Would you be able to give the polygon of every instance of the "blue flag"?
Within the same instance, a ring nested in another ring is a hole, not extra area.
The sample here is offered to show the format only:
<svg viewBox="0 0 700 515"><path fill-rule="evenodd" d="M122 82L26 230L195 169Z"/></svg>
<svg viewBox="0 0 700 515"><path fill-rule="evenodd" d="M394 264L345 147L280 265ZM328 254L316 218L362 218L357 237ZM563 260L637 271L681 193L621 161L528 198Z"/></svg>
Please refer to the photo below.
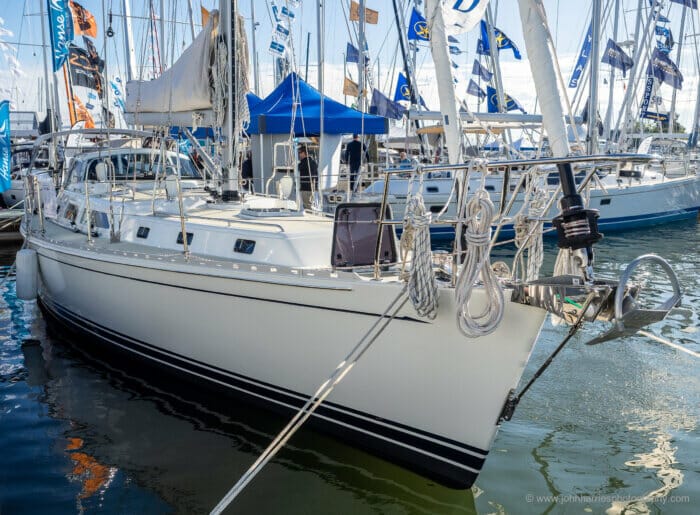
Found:
<svg viewBox="0 0 700 515"><path fill-rule="evenodd" d="M0 102L0 193L7 190L11 187L11 150L10 127L10 106L8 100Z"/></svg>
<svg viewBox="0 0 700 515"><path fill-rule="evenodd" d="M49 19L49 23L53 61L53 72L59 70L69 55L69 43L73 40L74 32L72 14L70 9L68 0L47 0Z"/></svg>
<svg viewBox="0 0 700 515"><path fill-rule="evenodd" d="M652 76L663 82L667 83L676 89L682 89L683 78L682 74L676 65L670 59L667 54L656 49L654 49L650 63L647 70L647 74Z"/></svg>
<svg viewBox="0 0 700 515"><path fill-rule="evenodd" d="M660 36L671 37L671 33L670 29L667 28L656 24L655 29L655 34Z"/></svg>
<svg viewBox="0 0 700 515"><path fill-rule="evenodd" d="M671 51L671 47L667 45L667 43L663 41L659 40L657 40L657 47L658 51L664 54L669 54Z"/></svg>
<svg viewBox="0 0 700 515"><path fill-rule="evenodd" d="M475 59L473 63L472 74L478 76L485 82L489 82L493 75L488 69L480 64L478 60Z"/></svg>
<svg viewBox="0 0 700 515"><path fill-rule="evenodd" d="M569 88L576 88L590 55L592 43L592 26L590 23L583 44L569 83Z"/></svg>
<svg viewBox="0 0 700 515"><path fill-rule="evenodd" d="M415 40L428 41L430 37L429 35L429 31L426 20L414 7L411 16L409 23L407 36L408 40Z"/></svg>
<svg viewBox="0 0 700 515"><path fill-rule="evenodd" d="M494 36L497 48L499 52L505 49L511 49L515 58L516 59L520 60L522 57L516 45L506 36L504 32L497 28L493 27ZM477 46L477 53L481 53L483 55L489 54L490 48L487 26L485 21L481 20L481 37ZM481 52L478 50L481 44Z"/></svg>
<svg viewBox="0 0 700 515"><path fill-rule="evenodd" d="M462 51L457 46L453 45L449 45L448 50L449 48L449 53L453 55L458 55L462 53Z"/></svg>
<svg viewBox="0 0 700 515"><path fill-rule="evenodd" d="M697 9L698 7L698 1L696 0L670 0L671 2L681 4L687 7L689 7L693 9Z"/></svg>
<svg viewBox="0 0 700 515"><path fill-rule="evenodd" d="M401 119L406 110L403 106L393 101L384 95L376 88L373 91L370 108L370 113L393 119Z"/></svg>
<svg viewBox="0 0 700 515"><path fill-rule="evenodd" d="M350 43L347 43L346 52L346 62L359 63L359 50Z"/></svg>
<svg viewBox="0 0 700 515"><path fill-rule="evenodd" d="M402 100L407 101L411 101L411 92L406 78L403 73L399 73L394 97L394 102L400 101Z"/></svg>
<svg viewBox="0 0 700 515"><path fill-rule="evenodd" d="M453 43L458 44L459 42L459 40L455 37L451 35L448 35L447 39L449 43Z"/></svg>
<svg viewBox="0 0 700 515"><path fill-rule="evenodd" d="M408 82L406 78L403 73L399 73L393 101L395 102L402 101L411 101L411 91L408 85ZM426 104L422 96L418 100L420 104L427 109L428 109Z"/></svg>
<svg viewBox="0 0 700 515"><path fill-rule="evenodd" d="M669 118L669 113L660 113L646 110L641 113L640 117L646 119L650 119L662 122L668 122Z"/></svg>
<svg viewBox="0 0 700 515"><path fill-rule="evenodd" d="M350 43L347 43L346 50L346 62L351 63L359 63L359 50ZM369 63L370 59L365 54L365 64ZM365 45L365 46L367 50L367 46Z"/></svg>
<svg viewBox="0 0 700 515"><path fill-rule="evenodd" d="M500 112L499 109L498 95L496 89L489 86L487 86L488 113L495 113ZM506 111L519 110L525 114L527 113L519 102L510 96L504 93L504 101L506 105L505 108Z"/></svg>
<svg viewBox="0 0 700 515"><path fill-rule="evenodd" d="M474 96L478 97L480 101L488 95L479 87L479 85L471 78L467 88L467 93Z"/></svg>
<svg viewBox="0 0 700 515"><path fill-rule="evenodd" d="M658 12L655 11L654 14L657 21L657 22L664 23L670 23L670 19L662 15Z"/></svg>
<svg viewBox="0 0 700 515"><path fill-rule="evenodd" d="M626 76L626 71L632 68L634 63L633 59L628 56L612 39L609 39L601 61L615 68L621 69L623 73L623 76Z"/></svg>

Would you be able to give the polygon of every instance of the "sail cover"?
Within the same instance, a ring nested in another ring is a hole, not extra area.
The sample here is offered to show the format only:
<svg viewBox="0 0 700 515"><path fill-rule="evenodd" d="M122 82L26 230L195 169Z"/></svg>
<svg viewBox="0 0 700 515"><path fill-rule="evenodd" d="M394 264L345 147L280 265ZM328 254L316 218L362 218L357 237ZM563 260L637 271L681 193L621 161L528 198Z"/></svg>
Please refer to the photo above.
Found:
<svg viewBox="0 0 700 515"><path fill-rule="evenodd" d="M150 81L129 81L126 85L126 111L134 113L139 112L161 113L194 111L212 108L211 63L211 54L218 34L219 24L218 11L212 11L205 27L175 63L158 78Z"/></svg>

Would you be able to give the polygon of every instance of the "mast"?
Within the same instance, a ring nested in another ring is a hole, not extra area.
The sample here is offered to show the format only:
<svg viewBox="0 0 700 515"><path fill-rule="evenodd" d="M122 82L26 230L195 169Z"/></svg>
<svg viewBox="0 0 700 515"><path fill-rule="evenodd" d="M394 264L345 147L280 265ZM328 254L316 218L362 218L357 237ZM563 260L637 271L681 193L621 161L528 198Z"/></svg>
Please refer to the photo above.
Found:
<svg viewBox="0 0 700 515"><path fill-rule="evenodd" d="M644 36L636 48L633 60L633 65L631 69L625 96L621 107L616 126L616 128L621 130L619 143L623 140L622 136L626 134L630 119L630 114L632 106L632 99L636 96L639 80L635 81L635 77L638 69L640 69L640 61L645 51L649 34L649 28L651 24L656 18L655 12L658 7L658 0L653 0L650 13L645 23L643 31ZM634 41L639 41L639 30L641 26L641 15L645 4L644 0L639 0L638 9L639 15L637 18Z"/></svg>
<svg viewBox="0 0 700 515"><path fill-rule="evenodd" d="M691 150L697 145L698 135L700 129L699 125L700 121L700 82L699 80L696 96L696 100L693 120L692 127L689 138L688 145Z"/></svg>
<svg viewBox="0 0 700 515"><path fill-rule="evenodd" d="M133 42L133 37L131 19L131 13L130 0L123 0L123 12L124 16L123 20L124 28L124 41L125 49L127 82L136 79L136 69L135 48Z"/></svg>
<svg viewBox="0 0 700 515"><path fill-rule="evenodd" d="M497 103L498 112L507 112L505 99L505 95L502 78L500 70L499 52L494 29L495 25L492 13L491 4L489 4L486 10L486 16L487 34L489 41L489 51L493 66L494 80L496 88L498 102ZM506 143L510 144L512 140L509 127L504 133ZM510 149L507 151L510 153Z"/></svg>
<svg viewBox="0 0 700 515"><path fill-rule="evenodd" d="M441 4L440 0L426 0L426 18L429 24L431 53L435 65L438 90L446 146L448 151L448 162L453 165L462 161L461 146L461 125L458 110L451 68L447 37Z"/></svg>
<svg viewBox="0 0 700 515"><path fill-rule="evenodd" d="M224 131L226 141L223 158L223 170L224 183L222 187L222 200L227 201L238 199L237 182L237 173L235 165L235 157L234 148L237 140L234 106L236 104L233 85L234 76L233 69L233 56L236 46L236 32L235 28L236 18L236 0L222 0L220 23L223 28L222 32L226 44L227 58L226 75L227 79L226 88L226 113Z"/></svg>
<svg viewBox="0 0 700 515"><path fill-rule="evenodd" d="M319 148L318 153L320 169L319 170L318 186L319 190L326 175L324 172L326 168L331 172L331 167L327 160L323 159L324 143L324 118L325 114L324 109L325 105L324 84L324 63L325 53L324 49L325 37L325 8L323 0L317 1L317 19L318 29L317 43L318 65L318 88L320 92ZM322 210L323 196L319 193L318 197L320 202L319 209Z"/></svg>
<svg viewBox="0 0 700 515"><path fill-rule="evenodd" d="M404 71L410 96L410 101L411 105L419 105L418 96L415 86L416 81L413 78L412 69L409 62L406 45L407 46L405 38L406 36L404 27L406 26L399 17L401 12L398 7L397 0L392 0L393 8L394 8L395 20L404 67ZM425 154L425 150L423 136L419 134L419 138L421 149L421 154ZM414 125L416 130L420 128L420 124L419 120L414 120ZM407 127L407 135L408 133L408 125Z"/></svg>
<svg viewBox="0 0 700 515"><path fill-rule="evenodd" d="M497 106L499 112L505 112L505 102L504 91L500 69L498 46L495 38L494 25L491 7L491 5L488 5L486 13L486 25L490 57L493 63L494 80L497 92L498 100Z"/></svg>
<svg viewBox="0 0 700 515"><path fill-rule="evenodd" d="M46 14L44 8L44 4L43 0L40 0L40 14L41 24L42 46L42 54L45 79L45 88L47 115L49 117L50 131L54 133L56 129L53 109L51 108L52 104L52 97L50 93L49 77L53 77L53 74L49 74L48 62L46 53L47 49L45 21Z"/></svg>
<svg viewBox="0 0 700 515"><path fill-rule="evenodd" d="M550 145L554 157L566 157L569 153L569 147L564 115L560 99L553 59L549 49L547 31L545 26L544 9L541 0L518 0L521 20L523 27L523 33L533 79L541 107L544 128L549 136Z"/></svg>
<svg viewBox="0 0 700 515"><path fill-rule="evenodd" d="M682 5L682 15L680 25L680 31L677 42L676 65L680 68L681 57L682 55L681 51L686 18L687 8L685 4ZM672 95L671 106L669 114L668 134L670 135L674 132L675 122L675 110L677 94L677 88L673 88Z"/></svg>
<svg viewBox="0 0 700 515"><path fill-rule="evenodd" d="M161 72L168 67L168 62L167 47L165 33L165 20L166 16L165 5L165 0L160 0L160 17L159 21L160 29L160 42L159 47L163 48L161 59Z"/></svg>
<svg viewBox="0 0 700 515"><path fill-rule="evenodd" d="M604 128L604 132L606 136L606 148L607 148L612 137L612 132L611 128L613 107L615 71L615 67L610 66L609 85L608 105L607 107ZM615 14L613 30L613 41L617 44L619 28L620 0L615 0Z"/></svg>
<svg viewBox="0 0 700 515"><path fill-rule="evenodd" d="M254 91L256 95L262 96L261 94L259 81L258 60L257 50L256 43L256 32L258 24L255 19L255 4L254 0L250 0L251 20L251 24L252 51L253 71L254 87Z"/></svg>
<svg viewBox="0 0 700 515"><path fill-rule="evenodd" d="M363 92L365 88L364 64L365 58L365 25L366 21L365 16L365 0L359 0L359 34L358 39L359 46L358 73L359 78L358 83L358 110L364 112L365 109Z"/></svg>
<svg viewBox="0 0 700 515"><path fill-rule="evenodd" d="M697 145L698 133L700 129L698 126L700 122L700 82L699 80L697 89L694 113L691 132L689 137L688 146L691 150ZM696 65L700 69L700 58L698 58L697 47L697 40L694 44L696 51L695 53ZM700 23L700 10L698 10L698 20ZM691 17L693 14L691 11Z"/></svg>
<svg viewBox="0 0 700 515"><path fill-rule="evenodd" d="M588 118L588 153L593 154L597 152L598 146L598 94L599 58L601 13L601 0L593 0L592 13L592 39L590 60L591 66L589 89Z"/></svg>
<svg viewBox="0 0 700 515"><path fill-rule="evenodd" d="M188 17L191 33L191 37L193 42L195 38L195 29L193 11L192 4L192 0L188 0Z"/></svg>

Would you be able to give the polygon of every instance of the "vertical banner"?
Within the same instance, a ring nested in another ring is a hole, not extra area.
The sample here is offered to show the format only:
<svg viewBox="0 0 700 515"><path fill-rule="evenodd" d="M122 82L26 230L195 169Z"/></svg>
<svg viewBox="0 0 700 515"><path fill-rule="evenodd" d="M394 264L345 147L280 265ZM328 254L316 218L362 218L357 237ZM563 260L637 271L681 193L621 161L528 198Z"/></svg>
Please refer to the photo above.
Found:
<svg viewBox="0 0 700 515"><path fill-rule="evenodd" d="M569 84L569 88L578 88L578 83L585 68L591 51L592 41L592 24L590 24L583 43L577 62L572 74Z"/></svg>
<svg viewBox="0 0 700 515"><path fill-rule="evenodd" d="M10 106L9 101L2 101L0 104L0 192L5 191L11 187L11 163L10 122Z"/></svg>
<svg viewBox="0 0 700 515"><path fill-rule="evenodd" d="M53 62L53 72L59 71L69 55L69 44L72 40L74 36L72 13L70 9L68 0L47 0Z"/></svg>
<svg viewBox="0 0 700 515"><path fill-rule="evenodd" d="M651 98L654 87L654 75L649 74L645 85L644 94L642 99L640 116L644 117L649 108Z"/></svg>

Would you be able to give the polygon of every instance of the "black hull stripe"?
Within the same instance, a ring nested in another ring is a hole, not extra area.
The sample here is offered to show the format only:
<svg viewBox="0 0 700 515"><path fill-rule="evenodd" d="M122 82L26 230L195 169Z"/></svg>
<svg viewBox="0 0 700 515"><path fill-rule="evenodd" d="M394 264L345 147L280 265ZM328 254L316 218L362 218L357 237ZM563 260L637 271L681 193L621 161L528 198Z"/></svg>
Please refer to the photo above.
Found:
<svg viewBox="0 0 700 515"><path fill-rule="evenodd" d="M205 376L212 372L217 372L222 376L227 378L231 377L248 384L261 386L265 391L274 390L288 396L293 396L301 401L300 407L306 402L307 396L282 387L254 379L181 355L160 348L115 331L67 310L46 299L41 299L55 311L60 311L68 318L72 320L74 325L80 328L90 327L94 329L90 332L113 343L119 343L128 349L145 354L155 359L171 358L176 366L180 367L179 362L196 366L205 372ZM392 426L396 428L432 439L466 452L482 456L488 455L488 451L425 431L395 422L385 420L348 407L340 406L325 400L323 405L333 409L337 409ZM47 259L69 266L93 272L126 279L118 275L81 267L48 257L42 256ZM164 283L128 278L133 281L149 283L171 288L180 289L181 287L169 285ZM235 297L239 295L214 292L206 290L182 287L182 289ZM396 318L394 320L427 323L409 318ZM339 310L344 312L362 315L367 313L353 311ZM247 299L267 301L267 299L259 299L252 297L242 297ZM295 304L293 305L326 309L322 307ZM370 313L375 318L380 314ZM268 301L289 304L282 301Z"/></svg>
<svg viewBox="0 0 700 515"><path fill-rule="evenodd" d="M449 462L452 467L460 470L460 476L470 472L476 474L482 467L488 452L423 431L418 430L331 403L324 402L315 413L315 417L324 419L333 426L330 432L336 432L337 425L342 427L341 431L353 431L362 433L364 438L376 438L382 440L383 445L392 444L398 446L415 448L413 452L422 454L425 458ZM299 409L308 398L293 391L283 389L212 367L204 366L186 358L162 351L100 326L82 318L42 298L42 304L61 322L73 328L97 337L101 340L162 364L182 370L208 381L212 381L266 404L272 403L290 410ZM419 433L427 438L445 442L447 445L425 439L414 433Z"/></svg>
<svg viewBox="0 0 700 515"><path fill-rule="evenodd" d="M340 308L299 303L269 298L264 298L225 292L221 292L204 289L185 286L177 286L157 281L127 277L122 275L73 264L62 260L53 258L44 254L40 254L42 258L56 262L62 265L103 275L117 277L122 280L126 280L185 290L198 292L228 297L232 297L263 302L288 305L298 307L308 308L325 311L331 311L362 316L369 316L375 318L380 317L381 313L359 311ZM393 320L398 320L423 324L430 323L424 320L406 316L396 316ZM251 280L245 279L222 277L215 277L218 278L237 281L252 282ZM119 264L125 266L151 271L151 269L146 268L136 265L129 265ZM211 278L212 276L187 272L186 275L199 275L205 277ZM166 271L172 273L179 274L184 272L172 271ZM334 289L331 291L349 291L351 290ZM272 283L261 281L261 284L268 285ZM277 285L286 286L285 284L276 283ZM313 289L313 287L306 286L307 289ZM299 287L296 285L290 285L290 287ZM330 290L327 288L317 288L319 289Z"/></svg>

